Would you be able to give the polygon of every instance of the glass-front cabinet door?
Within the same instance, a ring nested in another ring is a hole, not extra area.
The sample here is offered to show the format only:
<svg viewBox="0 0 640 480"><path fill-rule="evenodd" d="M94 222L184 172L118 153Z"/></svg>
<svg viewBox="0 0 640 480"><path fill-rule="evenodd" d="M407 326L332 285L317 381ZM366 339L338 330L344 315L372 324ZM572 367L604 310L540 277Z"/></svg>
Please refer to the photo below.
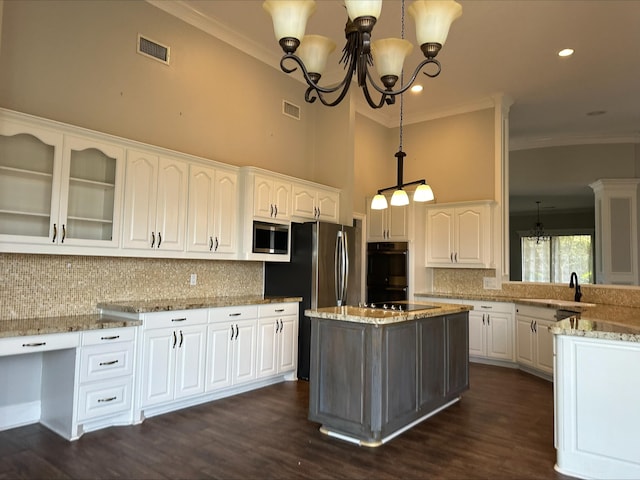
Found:
<svg viewBox="0 0 640 480"><path fill-rule="evenodd" d="M20 123L0 121L0 241L5 242L34 243L48 243L55 242L59 233L59 196L61 176L63 134Z"/></svg>
<svg viewBox="0 0 640 480"><path fill-rule="evenodd" d="M122 189L124 148L92 138L69 135L25 122L0 119L0 243L14 245L2 248L3 251L18 251L40 253L55 253L55 249L64 246L115 247L119 246L119 232ZM47 245L52 248L40 249L33 245Z"/></svg>
<svg viewBox="0 0 640 480"><path fill-rule="evenodd" d="M64 143L62 191L60 209L60 219L62 226L62 236L58 238L61 243L73 245L119 246L121 183L124 150L120 147L80 137L65 136Z"/></svg>

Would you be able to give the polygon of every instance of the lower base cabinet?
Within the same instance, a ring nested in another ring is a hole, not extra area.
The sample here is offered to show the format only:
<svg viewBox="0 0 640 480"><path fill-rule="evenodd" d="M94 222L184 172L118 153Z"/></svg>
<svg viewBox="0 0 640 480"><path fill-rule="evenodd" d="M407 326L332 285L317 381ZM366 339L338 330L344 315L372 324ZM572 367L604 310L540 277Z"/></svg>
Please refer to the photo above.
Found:
<svg viewBox="0 0 640 480"><path fill-rule="evenodd" d="M553 336L548 328L555 322L556 310L547 308L519 305L516 310L516 316L517 360L519 364L527 369L546 377L553 377Z"/></svg>
<svg viewBox="0 0 640 480"><path fill-rule="evenodd" d="M509 362L514 362L514 326L513 304L498 302L468 302L464 302L474 306L474 310L469 312L469 352L471 357Z"/></svg>
<svg viewBox="0 0 640 480"><path fill-rule="evenodd" d="M297 347L298 331L298 305L293 303L285 305L261 305L258 324L258 341L257 374L259 378L290 372L296 370L298 351Z"/></svg>

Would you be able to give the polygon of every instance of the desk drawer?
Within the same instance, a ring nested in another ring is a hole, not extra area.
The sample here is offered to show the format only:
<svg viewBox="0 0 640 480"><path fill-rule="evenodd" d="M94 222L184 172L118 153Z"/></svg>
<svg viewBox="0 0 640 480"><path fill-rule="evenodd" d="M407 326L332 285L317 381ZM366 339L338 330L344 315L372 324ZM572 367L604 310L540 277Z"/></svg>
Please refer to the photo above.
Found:
<svg viewBox="0 0 640 480"><path fill-rule="evenodd" d="M65 333L12 337L0 339L0 356L21 354L65 349L78 347L80 342L80 334L76 332L72 333Z"/></svg>
<svg viewBox="0 0 640 480"><path fill-rule="evenodd" d="M120 342L133 341L135 337L135 327L130 327L126 328L104 329L87 331L83 332L82 341L83 346L93 345L108 344Z"/></svg>
<svg viewBox="0 0 640 480"><path fill-rule="evenodd" d="M114 344L96 345L82 348L81 352L80 369L80 383L111 378L126 375L131 375L133 371L133 358L134 346L133 342L122 342Z"/></svg>
<svg viewBox="0 0 640 480"><path fill-rule="evenodd" d="M102 382L95 384L82 385L79 389L78 408L78 422L96 417L124 412L130 409L132 404L132 377L127 378L119 379L108 382Z"/></svg>

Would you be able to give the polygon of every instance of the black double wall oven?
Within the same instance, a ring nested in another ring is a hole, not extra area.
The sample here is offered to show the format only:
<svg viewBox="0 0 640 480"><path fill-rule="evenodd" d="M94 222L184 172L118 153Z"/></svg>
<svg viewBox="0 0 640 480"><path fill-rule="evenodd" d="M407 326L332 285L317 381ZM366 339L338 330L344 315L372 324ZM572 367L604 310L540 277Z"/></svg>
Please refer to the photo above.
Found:
<svg viewBox="0 0 640 480"><path fill-rule="evenodd" d="M367 244L367 303L381 304L387 302L408 300L408 242L372 242Z"/></svg>

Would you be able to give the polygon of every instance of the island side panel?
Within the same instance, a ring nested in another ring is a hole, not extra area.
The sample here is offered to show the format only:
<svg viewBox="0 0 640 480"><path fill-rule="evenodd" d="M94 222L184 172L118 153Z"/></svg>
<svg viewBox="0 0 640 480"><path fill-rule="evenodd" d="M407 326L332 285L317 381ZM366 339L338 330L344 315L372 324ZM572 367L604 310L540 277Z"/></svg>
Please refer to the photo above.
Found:
<svg viewBox="0 0 640 480"><path fill-rule="evenodd" d="M335 430L361 437L370 437L367 433L371 420L369 410L365 407L370 404L370 382L366 380L369 335L367 325L363 324L322 319L311 318L311 352L309 416L310 420L329 425Z"/></svg>
<svg viewBox="0 0 640 480"><path fill-rule="evenodd" d="M410 321L382 327L382 359L381 365L382 381L382 421L379 428L374 428L372 434L377 440L401 428L414 419L418 410L417 385L418 353L417 328L418 322Z"/></svg>
<svg viewBox="0 0 640 480"><path fill-rule="evenodd" d="M445 394L446 398L452 398L461 394L469 388L469 331L468 312L446 316L447 336L447 386Z"/></svg>
<svg viewBox="0 0 640 480"><path fill-rule="evenodd" d="M418 337L420 344L420 361L418 366L419 384L419 396L418 403L420 411L428 412L439 406L445 395L445 377L447 372L446 357L446 335L445 322L446 316L424 319L419 322Z"/></svg>

